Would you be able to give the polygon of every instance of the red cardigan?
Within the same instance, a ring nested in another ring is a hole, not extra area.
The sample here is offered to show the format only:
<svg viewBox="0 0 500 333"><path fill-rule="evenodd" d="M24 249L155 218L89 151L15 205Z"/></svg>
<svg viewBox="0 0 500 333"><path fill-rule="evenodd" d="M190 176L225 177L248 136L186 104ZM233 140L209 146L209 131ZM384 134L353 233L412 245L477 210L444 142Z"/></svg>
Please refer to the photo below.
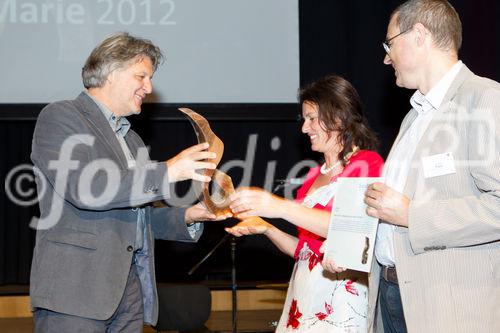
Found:
<svg viewBox="0 0 500 333"><path fill-rule="evenodd" d="M375 151L361 150L351 157L349 162L341 173L331 178L331 182L335 182L338 177L378 177L381 173L383 165L383 160ZM294 256L296 260L299 253L305 243L307 243L309 248L321 257L319 250L324 238L297 226L298 232L298 244ZM305 197L308 191L320 173L320 167L318 166L309 170L305 181L302 186L298 189L296 201L297 202L301 203ZM318 204L313 207L316 209L331 211L333 202L333 199L325 206Z"/></svg>

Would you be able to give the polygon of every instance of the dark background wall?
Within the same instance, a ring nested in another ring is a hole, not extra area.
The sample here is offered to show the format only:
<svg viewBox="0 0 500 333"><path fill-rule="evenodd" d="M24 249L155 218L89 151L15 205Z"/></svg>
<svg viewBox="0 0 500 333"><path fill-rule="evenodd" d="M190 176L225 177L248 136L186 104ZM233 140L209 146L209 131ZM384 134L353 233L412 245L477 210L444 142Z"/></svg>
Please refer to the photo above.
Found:
<svg viewBox="0 0 500 333"><path fill-rule="evenodd" d="M400 122L408 110L412 92L395 87L393 69L382 64L384 53L381 44L385 37L389 13L402 1L313 1L301 0L299 4L300 26L300 73L302 85L330 73L338 73L351 81L358 90L364 102L366 116L382 141L380 152L385 157L398 130ZM300 107L296 104L236 105L189 105L195 110L207 117L214 131L226 143L223 162L233 159L245 160L249 135L257 134L256 156L251 179L252 185L263 186L267 164L276 161L276 179L285 178L293 165L304 159L317 159L317 155L310 153L308 143L301 133L298 118ZM224 235L223 226L230 221L206 224L204 234L198 244L157 241L156 248L158 281L192 280L229 281L230 267L230 244L223 244L191 277L186 274ZM500 6L498 0L451 1L461 16L464 40L460 57L469 68L477 74L500 81L500 22ZM0 192L0 284L27 284L34 241L34 231L28 227L31 217L39 214L36 205L22 207L10 202L3 188ZM189 123L176 110L177 105L147 105L140 116L130 118L134 128L151 147L152 159L164 160L196 141ZM12 105L0 104L0 176L4 179L15 166L30 162L31 137L37 115L43 105ZM293 261L280 253L262 236L252 236L237 240L237 273L240 282L259 280L285 281L289 278ZM229 173L237 184L242 175L242 170L234 167ZM290 232L294 230L289 224L276 219L273 223ZM280 138L281 146L277 149L271 148L271 140L276 137ZM29 190L33 185L24 181L23 188ZM181 195L187 186L182 185L178 188Z"/></svg>

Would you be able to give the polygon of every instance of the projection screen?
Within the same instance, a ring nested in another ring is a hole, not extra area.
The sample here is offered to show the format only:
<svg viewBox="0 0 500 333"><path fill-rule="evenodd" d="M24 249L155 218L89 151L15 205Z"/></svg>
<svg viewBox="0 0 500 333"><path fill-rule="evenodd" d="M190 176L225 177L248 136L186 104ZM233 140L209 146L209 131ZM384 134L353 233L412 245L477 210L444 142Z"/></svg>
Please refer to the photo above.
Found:
<svg viewBox="0 0 500 333"><path fill-rule="evenodd" d="M87 56L97 43L114 32L123 31L150 39L162 48L166 56L166 61L158 70L153 80L154 92L149 101L160 103L295 103L299 81L299 45L298 0L69 0L0 0L0 64L2 76L0 83L0 103L46 103L62 99L73 99L83 88L81 81L81 68Z"/></svg>

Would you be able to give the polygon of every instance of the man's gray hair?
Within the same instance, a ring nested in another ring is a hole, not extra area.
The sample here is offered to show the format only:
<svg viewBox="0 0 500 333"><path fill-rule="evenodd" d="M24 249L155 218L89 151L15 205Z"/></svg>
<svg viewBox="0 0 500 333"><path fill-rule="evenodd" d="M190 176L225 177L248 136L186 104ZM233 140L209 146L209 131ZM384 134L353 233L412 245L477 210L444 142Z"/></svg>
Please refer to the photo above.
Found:
<svg viewBox="0 0 500 333"><path fill-rule="evenodd" d="M152 61L154 72L164 59L160 48L156 46L149 40L132 36L124 31L113 35L107 38L98 45L94 49L88 57L82 70L82 78L85 88L89 88L102 87L110 73L115 70L123 67L133 60L139 61L146 56Z"/></svg>
<svg viewBox="0 0 500 333"><path fill-rule="evenodd" d="M402 4L392 12L392 16L397 15L396 22L401 32L410 29L417 23L423 24L431 33L436 46L444 50L453 50L457 52L460 49L462 41L462 28L460 19L458 14L450 3L445 0L411 0Z"/></svg>

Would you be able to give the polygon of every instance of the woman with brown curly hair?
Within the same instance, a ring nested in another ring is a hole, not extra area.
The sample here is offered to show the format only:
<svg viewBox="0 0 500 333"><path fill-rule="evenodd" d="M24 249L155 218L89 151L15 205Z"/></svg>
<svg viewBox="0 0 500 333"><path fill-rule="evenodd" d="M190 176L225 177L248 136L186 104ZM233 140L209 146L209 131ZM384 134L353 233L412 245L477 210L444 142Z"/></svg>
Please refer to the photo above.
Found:
<svg viewBox="0 0 500 333"><path fill-rule="evenodd" d="M367 302L367 273L348 271L333 273L325 270L321 265L322 255L319 250L327 234L331 208L336 189L336 180L340 177L378 177L384 161L374 150L377 145L376 136L369 128L362 114L362 108L359 96L351 84L340 76L330 75L303 88L299 93L303 119L302 132L309 137L312 150L323 154L324 164L309 170L305 181L298 191L296 201L290 201L259 189L240 189L233 195L231 209L241 219L253 216L261 216L271 218L282 218L298 226L298 237L290 235L267 223L253 224L244 222L226 230L236 236L255 234L264 234L284 253L294 257L296 262L292 275L282 316L277 327L277 332L366 332Z"/></svg>

